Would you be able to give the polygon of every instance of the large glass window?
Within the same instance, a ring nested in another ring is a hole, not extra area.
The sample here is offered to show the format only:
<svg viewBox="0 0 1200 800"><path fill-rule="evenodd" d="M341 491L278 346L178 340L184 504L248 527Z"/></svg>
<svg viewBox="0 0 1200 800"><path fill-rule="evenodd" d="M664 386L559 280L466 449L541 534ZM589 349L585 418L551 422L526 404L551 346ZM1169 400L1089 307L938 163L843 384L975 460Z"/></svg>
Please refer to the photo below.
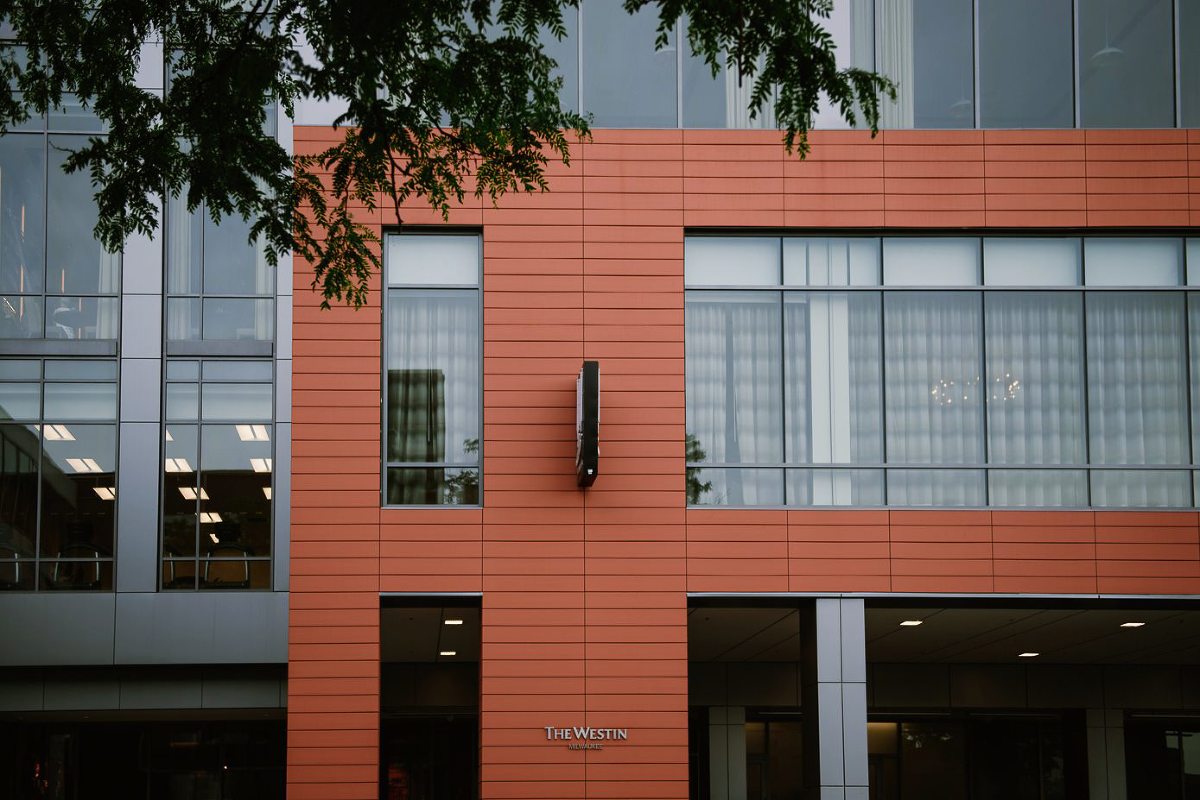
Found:
<svg viewBox="0 0 1200 800"><path fill-rule="evenodd" d="M385 352L385 502L392 505L472 505L480 503L481 428L480 277L482 260L480 236L474 234L427 234L389 235L386 240L385 266L387 281Z"/></svg>
<svg viewBox="0 0 1200 800"><path fill-rule="evenodd" d="M592 114L597 127L632 128L674 127L678 124L677 113L678 31L673 31L666 46L655 49L659 18L653 6L630 16L618 0L590 0L581 7L583 64L582 103L584 112Z"/></svg>
<svg viewBox="0 0 1200 800"><path fill-rule="evenodd" d="M878 69L897 83L897 99L894 103L885 98L881 103L882 125L893 128L971 128L975 123L973 64L973 12L971 0L889 0L879 3L878 33L881 58Z"/></svg>
<svg viewBox="0 0 1200 800"><path fill-rule="evenodd" d="M90 177L86 172L64 173L62 167L70 152L86 143L83 138L54 132L69 121L67 117L51 116L49 131L44 130L45 120L32 120L30 126L43 126L41 133L11 133L0 138L0 267L0 338L118 339L119 254L106 252L92 234L97 216Z"/></svg>
<svg viewBox="0 0 1200 800"><path fill-rule="evenodd" d="M1072 52L1072 0L978 0L980 125L989 128L1071 128L1074 122Z"/></svg>
<svg viewBox="0 0 1200 800"><path fill-rule="evenodd" d="M1078 0L1078 63L1081 124L1086 127L1171 127L1174 123L1174 75L1173 8L1171 0Z"/></svg>
<svg viewBox="0 0 1200 800"><path fill-rule="evenodd" d="M1196 241L1165 237L1059 237L766 237L692 236L685 243L687 497L692 505L849 505L1060 507L1191 507L1195 502L1193 483L1200 481L1200 295L1185 292L1186 255L1197 256Z"/></svg>
<svg viewBox="0 0 1200 800"><path fill-rule="evenodd" d="M203 207L190 213L181 197L168 202L167 225L167 340L231 341L236 340L269 341L274 339L274 315L275 269L267 263L263 244L251 242L249 223L236 216L227 217L216 223Z"/></svg>
<svg viewBox="0 0 1200 800"><path fill-rule="evenodd" d="M0 360L0 590L111 590L116 490L117 390L115 361Z"/></svg>
<svg viewBox="0 0 1200 800"><path fill-rule="evenodd" d="M271 361L173 360L167 363L163 441L162 589L268 589L271 583L273 477L274 473L273 366Z"/></svg>

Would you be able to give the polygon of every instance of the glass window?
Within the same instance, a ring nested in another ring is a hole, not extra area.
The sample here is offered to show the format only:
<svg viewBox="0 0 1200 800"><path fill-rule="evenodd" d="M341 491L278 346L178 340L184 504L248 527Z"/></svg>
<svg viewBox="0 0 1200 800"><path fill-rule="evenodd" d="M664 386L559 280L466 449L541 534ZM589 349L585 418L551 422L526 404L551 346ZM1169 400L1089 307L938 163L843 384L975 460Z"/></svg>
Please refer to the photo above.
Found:
<svg viewBox="0 0 1200 800"><path fill-rule="evenodd" d="M1188 412L1184 298L1182 293L1125 292L1121 293L1093 293L1086 299L1088 398L1091 462L1100 465L1167 465L1188 463Z"/></svg>
<svg viewBox="0 0 1200 800"><path fill-rule="evenodd" d="M45 258L45 155L42 137L8 134L0 138L0 215L0 292L17 294L42 293L44 286Z"/></svg>
<svg viewBox="0 0 1200 800"><path fill-rule="evenodd" d="M1073 49L1072 0L978 0L980 113L982 127L1001 128L1073 128L1074 112L1072 55Z"/></svg>
<svg viewBox="0 0 1200 800"><path fill-rule="evenodd" d="M1171 0L1078 0L1078 64L1081 124L1086 127L1121 127L1136 128L1169 127L1174 124L1173 8Z"/></svg>
<svg viewBox="0 0 1200 800"><path fill-rule="evenodd" d="M980 385L982 361L982 306L978 293L956 292L923 293L895 292L884 295L885 378L887 451L889 462L908 464L983 464L983 416L985 387Z"/></svg>
<svg viewBox="0 0 1200 800"><path fill-rule="evenodd" d="M0 496L10 498L0 509L0 589L31 590L111 590L116 488L116 393L114 361L45 362L46 381L38 381L44 370L40 361L14 360L0 363L0 412L30 421L24 424L0 424ZM94 382L58 382L55 378L82 379ZM15 382L11 378L35 379Z"/></svg>
<svg viewBox="0 0 1200 800"><path fill-rule="evenodd" d="M539 32L539 41L545 53L557 63L557 68L553 74L564 79L560 95L560 104L563 110L578 111L579 107L579 33L578 22L579 12L577 8L563 7L562 12L566 35L560 40L545 28Z"/></svg>
<svg viewBox="0 0 1200 800"><path fill-rule="evenodd" d="M1182 282L1182 256L1180 239L1118 238L1089 238L1084 240L1085 252L1085 278L1087 285L1106 286L1176 286Z"/></svg>
<svg viewBox="0 0 1200 800"><path fill-rule="evenodd" d="M983 244L984 283L988 285L1003 286L1074 286L1080 284L1080 240L1076 238L1044 238L985 238Z"/></svg>
<svg viewBox="0 0 1200 800"><path fill-rule="evenodd" d="M267 263L265 246L261 240L250 241L251 224L235 215L214 222L204 206L189 213L182 194L168 202L166 232L167 339L174 341L270 341L274 339L275 294L276 268Z"/></svg>
<svg viewBox="0 0 1200 800"><path fill-rule="evenodd" d="M1200 4L1186 0L1178 0L1178 19L1179 29L1176 40L1180 43L1179 52L1179 70L1181 85L1181 115L1180 126L1186 128L1200 128L1200 47L1195 46L1200 40Z"/></svg>
<svg viewBox="0 0 1200 800"><path fill-rule="evenodd" d="M272 366L270 361L205 361L199 370L197 362L169 362L167 370L167 421L163 433L162 589L269 589L271 585L272 519L275 433L272 412Z"/></svg>
<svg viewBox="0 0 1200 800"><path fill-rule="evenodd" d="M1185 242L1186 249L1187 275L1187 281L1188 285L1200 285L1200 239L1187 239Z"/></svg>
<svg viewBox="0 0 1200 800"><path fill-rule="evenodd" d="M875 67L874 0L834 0L832 11L824 26L832 38L836 49L835 54L839 68L857 68L874 71ZM819 107L813 119L813 128L818 129L843 129L850 126L839 111L826 96L822 96ZM857 127L863 127L865 120L858 114Z"/></svg>
<svg viewBox="0 0 1200 800"><path fill-rule="evenodd" d="M474 505L480 503L481 373L479 292L476 288L389 288L386 301L385 363L386 378L385 455L388 464L385 483L386 503L397 505ZM444 274L455 278L454 283L477 285L481 260L479 236L418 235L388 236L386 271L397 283L424 284L443 281Z"/></svg>
<svg viewBox="0 0 1200 800"><path fill-rule="evenodd" d="M672 32L666 45L660 49L655 48L659 18L656 8L644 8L631 16L617 0L592 0L581 8L583 48L583 110L592 115L595 127L628 128L673 127L677 125L677 32ZM621 46L618 51L613 44L619 42Z"/></svg>
<svg viewBox="0 0 1200 800"><path fill-rule="evenodd" d="M785 285L830 286L879 286L880 241L873 238L851 238L841 239L819 238L784 238L783 243L783 281Z"/></svg>
<svg viewBox="0 0 1200 800"><path fill-rule="evenodd" d="M84 171L67 174L62 169L73 148L83 144L74 138L50 136L49 143L47 223L53 234L47 238L47 292L55 294L115 294L118 289L119 255L105 251L93 235L98 216L90 174Z"/></svg>
<svg viewBox="0 0 1200 800"><path fill-rule="evenodd" d="M756 285L769 286L778 285L780 280L780 240L776 238L738 237L690 237L685 240L685 282L687 286L724 285Z"/></svg>
<svg viewBox="0 0 1200 800"><path fill-rule="evenodd" d="M933 238L884 238L883 243L883 282L889 286L972 286L979 284L979 243L977 239Z"/></svg>
<svg viewBox="0 0 1200 800"><path fill-rule="evenodd" d="M694 505L727 506L780 506L784 504L784 475L782 469L720 468L694 467L687 470L687 489L690 503Z"/></svg>
<svg viewBox="0 0 1200 800"><path fill-rule="evenodd" d="M881 58L878 69L897 83L897 101L881 100L881 128L974 128L973 30L972 0L891 0L878 4Z"/></svg>
<svg viewBox="0 0 1200 800"><path fill-rule="evenodd" d="M881 331L879 294L875 293L813 293L787 292L784 301L786 462L823 464L882 463Z"/></svg>

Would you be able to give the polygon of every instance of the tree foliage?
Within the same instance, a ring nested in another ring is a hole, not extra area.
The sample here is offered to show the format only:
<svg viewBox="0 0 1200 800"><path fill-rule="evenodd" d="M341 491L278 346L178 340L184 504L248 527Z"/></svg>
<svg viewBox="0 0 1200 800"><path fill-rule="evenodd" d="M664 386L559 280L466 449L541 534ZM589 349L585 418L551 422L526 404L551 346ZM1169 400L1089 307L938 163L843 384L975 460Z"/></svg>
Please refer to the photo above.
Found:
<svg viewBox="0 0 1200 800"><path fill-rule="evenodd" d="M555 65L539 45L539 31L565 36L563 9L579 0L399 0L395 2L291 0L0 0L0 15L12 26L14 40L0 44L0 68L14 91L0 97L0 131L60 105L73 94L107 123L108 135L92 138L68 159L66 169L90 172L100 212L96 235L114 251L134 232L152 232L163 197L183 196L192 211L202 205L214 219L237 214L252 222L251 236L263 238L271 261L290 251L310 260L324 302L365 303L367 278L379 265L374 236L351 214L354 207L374 208L381 198L396 209L409 197L423 198L443 213L470 193L495 200L506 192L546 190L545 169L551 158L569 163L571 140L588 135L588 119L559 107ZM851 121L876 129L880 95L894 93L889 81L865 70L838 68L832 39L823 26L834 0L622 0L626 12L658 7L660 47L681 17L687 16L689 45L717 72L729 62L752 82L751 109L765 109L772 101L787 150L808 151L807 132L823 93ZM294 158L263 130L266 104L278 104L287 114L303 97L345 101L340 140L317 156ZM143 41L162 41L170 80L161 95L136 88Z"/></svg>

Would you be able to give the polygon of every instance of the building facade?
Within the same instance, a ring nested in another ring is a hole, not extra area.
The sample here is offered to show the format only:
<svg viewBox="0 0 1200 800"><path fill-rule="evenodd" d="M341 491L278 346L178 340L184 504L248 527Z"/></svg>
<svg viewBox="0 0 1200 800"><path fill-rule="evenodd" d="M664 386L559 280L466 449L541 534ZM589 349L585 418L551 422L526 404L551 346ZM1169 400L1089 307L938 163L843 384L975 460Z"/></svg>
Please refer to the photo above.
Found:
<svg viewBox="0 0 1200 800"><path fill-rule="evenodd" d="M88 193L44 188L43 249L5 250L9 325L41 315L1 341L7 418L3 558L10 590L0 594L1 791L34 798L33 778L80 799L105 782L138 797L756 799L1200 798L1200 233L1200 13L1188 2L838 2L829 26L849 64L884 70L902 85L879 136L843 129L823 110L806 160L785 153L769 114L750 118L737 76L710 77L675 37L656 52L652 16L626 17L615 3L586 0L551 53L563 69L565 104L594 115L596 131L549 173L550 192L461 203L446 219L418 203L358 210L380 240L382 263L366 308L321 310L304 261L271 279L234 225L213 226L167 205L161 238L130 243L119 258L88 250L76 289L56 205ZM577 377L584 361L599 362L599 475L588 489L577 483ZM301 155L338 141L331 104L310 104L274 132ZM36 134L9 134L0 146L53 154L54 120ZM27 219L4 194L4 226Z"/></svg>

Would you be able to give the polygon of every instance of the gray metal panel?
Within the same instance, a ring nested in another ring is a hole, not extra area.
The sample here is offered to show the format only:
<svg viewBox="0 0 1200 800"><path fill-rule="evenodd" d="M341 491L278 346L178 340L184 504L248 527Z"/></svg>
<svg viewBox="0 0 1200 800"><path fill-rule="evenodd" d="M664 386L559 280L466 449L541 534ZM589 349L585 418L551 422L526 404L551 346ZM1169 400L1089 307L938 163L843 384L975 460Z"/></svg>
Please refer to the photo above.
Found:
<svg viewBox="0 0 1200 800"><path fill-rule="evenodd" d="M56 680L48 679L45 685L43 709L49 711L88 710L93 709L112 709L118 707L120 695L119 681L113 679L91 680Z"/></svg>
<svg viewBox="0 0 1200 800"><path fill-rule="evenodd" d="M122 358L121 363L121 376L120 421L125 422L157 422L160 418L160 394L158 388L161 377L161 360L157 358Z"/></svg>
<svg viewBox="0 0 1200 800"><path fill-rule="evenodd" d="M291 399L292 374L291 370L292 362L288 360L277 360L276 367L275 419L277 423L288 423L292 422Z"/></svg>
<svg viewBox="0 0 1200 800"><path fill-rule="evenodd" d="M117 342L112 340L26 339L14 339L0 338L0 350L7 355L77 356L85 357L90 356L98 357L115 356L117 352Z"/></svg>
<svg viewBox="0 0 1200 800"><path fill-rule="evenodd" d="M867 708L865 683L844 683L842 687L843 758L845 773L845 784L849 787L867 787L868 781Z"/></svg>
<svg viewBox="0 0 1200 800"><path fill-rule="evenodd" d="M269 341L237 341L171 341L167 343L167 354L171 356L182 356L199 357L212 356L271 357L274 352L274 343Z"/></svg>
<svg viewBox="0 0 1200 800"><path fill-rule="evenodd" d="M44 592L40 593L16 593L0 596L0 666L74 665L113 664L114 594L106 592L62 593Z"/></svg>
<svg viewBox="0 0 1200 800"><path fill-rule="evenodd" d="M122 260L122 294L142 294L155 295L163 293L163 256L161 235L162 225L161 205L157 217L158 224L153 235L133 234L126 240ZM161 51L160 51L158 86L162 85Z"/></svg>
<svg viewBox="0 0 1200 800"><path fill-rule="evenodd" d="M276 358L290 360L292 356L292 323L293 317L292 298L288 296L281 296L277 299L276 310Z"/></svg>
<svg viewBox="0 0 1200 800"><path fill-rule="evenodd" d="M210 677L205 676L203 683L202 706L207 709L212 708L279 708L280 690L279 680L274 679L264 680Z"/></svg>
<svg viewBox="0 0 1200 800"><path fill-rule="evenodd" d="M157 422L132 422L120 424L120 442L117 499L116 583L118 592L152 592L156 591L158 574L159 450L160 427ZM157 382L152 392L157 396Z"/></svg>
<svg viewBox="0 0 1200 800"><path fill-rule="evenodd" d="M843 722L842 715L842 683L820 683L817 687L818 708L820 784L824 786L835 785L844 785Z"/></svg>
<svg viewBox="0 0 1200 800"><path fill-rule="evenodd" d="M999 708L1024 708L1027 704L1026 671L1022 665L950 665L951 705L957 707Z"/></svg>
<svg viewBox="0 0 1200 800"><path fill-rule="evenodd" d="M44 683L40 678L29 677L11 680L0 681L0 711L41 711L43 704Z"/></svg>
<svg viewBox="0 0 1200 800"><path fill-rule="evenodd" d="M290 561L290 535L291 439L292 427L290 423L276 424L275 487L273 496L274 516L273 587L278 592L286 592L289 587Z"/></svg>
<svg viewBox="0 0 1200 800"><path fill-rule="evenodd" d="M186 664L287 663L287 594L280 592L189 592L120 594L117 599L117 615L115 657L118 664Z"/></svg>
<svg viewBox="0 0 1200 800"><path fill-rule="evenodd" d="M198 677L191 679L128 679L120 681L120 708L127 710L200 708L202 704L202 681Z"/></svg>
<svg viewBox="0 0 1200 800"><path fill-rule="evenodd" d="M845 681L866 682L865 631L865 614L864 601L860 599L840 599L841 619L841 679Z"/></svg>
<svg viewBox="0 0 1200 800"><path fill-rule="evenodd" d="M819 682L841 681L841 601L837 599L819 598L815 600L816 661L817 671L814 679Z"/></svg>
<svg viewBox="0 0 1200 800"><path fill-rule="evenodd" d="M127 294L122 296L122 356L129 358L150 358L155 359L161 357L161 332L162 298L157 295Z"/></svg>

